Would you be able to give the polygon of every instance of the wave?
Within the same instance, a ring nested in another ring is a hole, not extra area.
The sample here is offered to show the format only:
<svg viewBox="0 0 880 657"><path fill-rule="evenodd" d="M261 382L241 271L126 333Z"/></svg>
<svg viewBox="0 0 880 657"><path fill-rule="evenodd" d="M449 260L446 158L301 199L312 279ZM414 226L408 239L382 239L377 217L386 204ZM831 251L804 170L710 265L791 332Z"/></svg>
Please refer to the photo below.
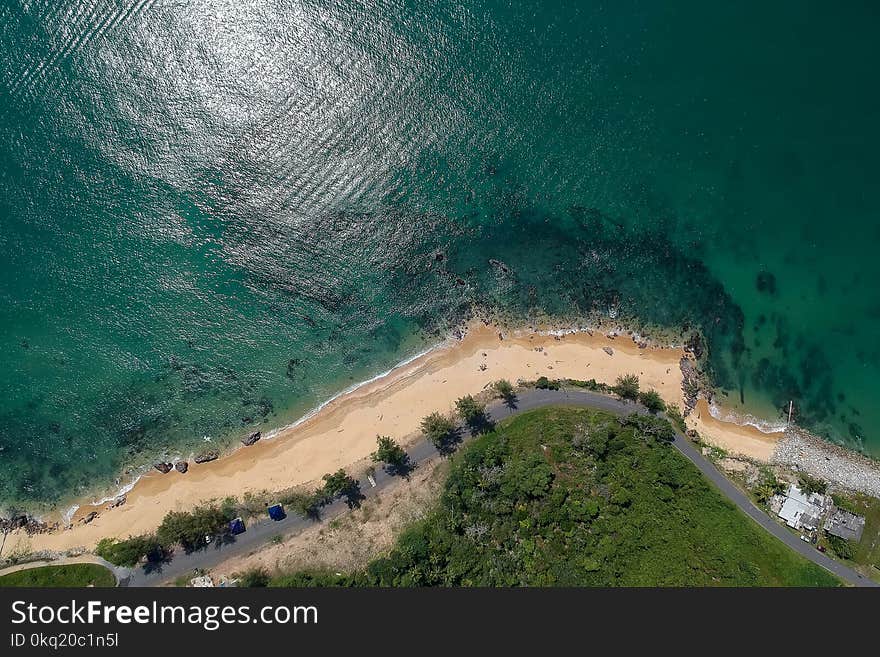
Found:
<svg viewBox="0 0 880 657"><path fill-rule="evenodd" d="M758 430L763 433L777 433L784 432L788 426L787 422L778 420L776 421L765 420L747 413L741 413L730 410L723 410L713 401L708 404L710 415L717 420L741 426L749 426Z"/></svg>

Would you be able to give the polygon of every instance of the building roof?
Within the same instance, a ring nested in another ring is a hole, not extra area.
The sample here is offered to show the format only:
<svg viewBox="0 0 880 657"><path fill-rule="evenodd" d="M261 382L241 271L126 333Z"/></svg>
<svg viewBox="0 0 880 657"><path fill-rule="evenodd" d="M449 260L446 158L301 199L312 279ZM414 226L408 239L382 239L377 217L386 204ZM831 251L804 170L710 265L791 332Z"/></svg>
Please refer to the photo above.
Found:
<svg viewBox="0 0 880 657"><path fill-rule="evenodd" d="M809 529L816 529L819 525L819 520L822 510L822 497L816 494L806 495L795 485L791 483L783 504L778 514L790 527L797 529L803 527Z"/></svg>
<svg viewBox="0 0 880 657"><path fill-rule="evenodd" d="M841 509L835 509L826 521L824 528L828 533L841 538L858 542L861 538L865 524L865 518Z"/></svg>

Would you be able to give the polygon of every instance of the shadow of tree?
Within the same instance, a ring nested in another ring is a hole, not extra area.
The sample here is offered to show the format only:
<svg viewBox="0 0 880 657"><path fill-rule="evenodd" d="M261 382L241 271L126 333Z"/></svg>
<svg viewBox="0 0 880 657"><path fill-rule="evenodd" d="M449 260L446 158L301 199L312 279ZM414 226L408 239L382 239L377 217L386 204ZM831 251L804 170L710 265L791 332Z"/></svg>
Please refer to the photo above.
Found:
<svg viewBox="0 0 880 657"><path fill-rule="evenodd" d="M455 428L455 429L446 434L443 439L439 444L435 443L435 447L436 447L441 456L448 457L456 451L463 439L461 428Z"/></svg>
<svg viewBox="0 0 880 657"><path fill-rule="evenodd" d="M167 550L161 547L153 550L146 555L146 561L143 567L144 574L161 573L165 565L171 562L173 554L173 550Z"/></svg>
<svg viewBox="0 0 880 657"><path fill-rule="evenodd" d="M474 436L490 432L495 429L495 422L487 413L480 413L469 420L467 424L470 431Z"/></svg>
<svg viewBox="0 0 880 657"><path fill-rule="evenodd" d="M359 482L355 481L354 483L342 491L341 495L349 509L359 508L362 502L365 498L365 496L361 491Z"/></svg>
<svg viewBox="0 0 880 657"><path fill-rule="evenodd" d="M410 478L412 472L416 467L408 455L404 455L403 459L398 463L391 463L383 465L383 470L388 474L392 476L399 476L406 479Z"/></svg>

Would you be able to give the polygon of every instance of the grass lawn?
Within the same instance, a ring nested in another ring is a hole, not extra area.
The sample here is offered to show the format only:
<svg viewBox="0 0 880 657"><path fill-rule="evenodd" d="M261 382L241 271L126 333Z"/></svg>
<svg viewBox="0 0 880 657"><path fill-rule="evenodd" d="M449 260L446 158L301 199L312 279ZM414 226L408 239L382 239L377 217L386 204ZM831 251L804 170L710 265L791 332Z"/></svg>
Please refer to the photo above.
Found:
<svg viewBox="0 0 880 657"><path fill-rule="evenodd" d="M89 586L102 587L113 587L117 584L114 575L105 567L95 564L82 564L58 565L32 568L18 571L0 577L0 587L85 587Z"/></svg>

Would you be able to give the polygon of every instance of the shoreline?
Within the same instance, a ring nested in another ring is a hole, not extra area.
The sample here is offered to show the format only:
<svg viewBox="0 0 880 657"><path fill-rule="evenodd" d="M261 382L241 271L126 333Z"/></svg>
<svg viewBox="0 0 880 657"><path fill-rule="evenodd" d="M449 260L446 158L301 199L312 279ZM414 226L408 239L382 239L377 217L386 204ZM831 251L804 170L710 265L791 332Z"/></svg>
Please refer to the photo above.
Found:
<svg viewBox="0 0 880 657"><path fill-rule="evenodd" d="M666 402L684 408L680 360L687 355L681 347L648 347L637 334L616 330L606 335L583 327L566 330L534 328L511 330L475 319L461 339L450 338L365 381L341 391L294 422L271 431L251 447L239 446L216 460L200 464L191 463L188 473L147 471L130 484L125 504L111 509L103 507L113 496L95 506L84 501L73 515L73 528L29 535L16 531L5 553L18 549L56 553L91 549L103 537L125 538L154 530L168 511L189 509L200 502L230 496L240 497L248 491L282 490L319 480L323 474L364 461L375 448L375 436L381 433L407 445L418 433L418 422L432 411L449 412L458 397L483 391L496 379L533 380L540 376L598 381L613 384L618 375L638 374L643 391L653 387ZM688 428L697 430L704 441L748 458L770 463L783 432L764 433L755 427L727 422L714 417L708 404L702 398L687 420ZM78 521L93 511L98 514L88 525Z"/></svg>

